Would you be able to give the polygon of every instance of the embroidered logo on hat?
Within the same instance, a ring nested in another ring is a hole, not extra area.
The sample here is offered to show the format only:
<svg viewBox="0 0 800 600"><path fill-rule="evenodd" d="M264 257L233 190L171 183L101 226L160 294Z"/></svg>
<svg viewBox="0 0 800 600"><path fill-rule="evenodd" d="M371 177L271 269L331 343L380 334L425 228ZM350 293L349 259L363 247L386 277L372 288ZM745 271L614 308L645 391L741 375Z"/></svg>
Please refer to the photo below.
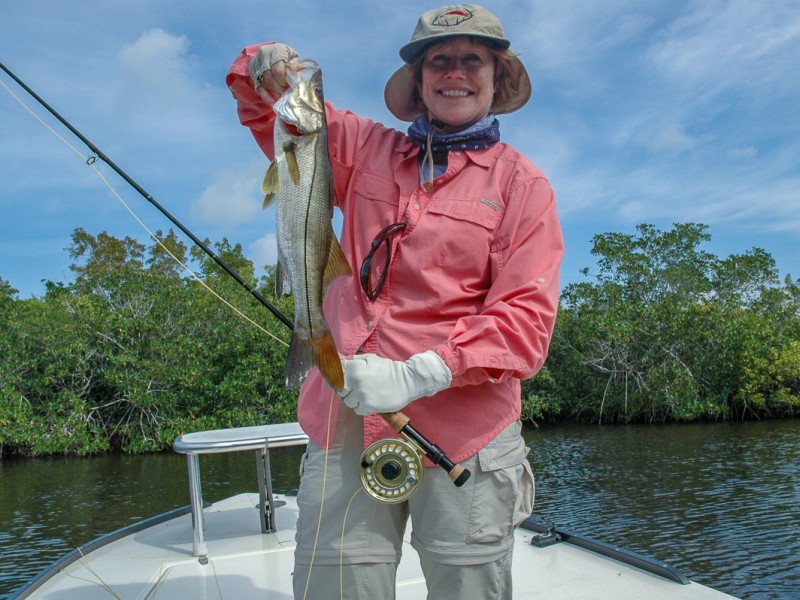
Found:
<svg viewBox="0 0 800 600"><path fill-rule="evenodd" d="M472 18L473 14L474 13L465 8L460 9L456 9L436 15L431 22L431 26L449 27L456 26Z"/></svg>

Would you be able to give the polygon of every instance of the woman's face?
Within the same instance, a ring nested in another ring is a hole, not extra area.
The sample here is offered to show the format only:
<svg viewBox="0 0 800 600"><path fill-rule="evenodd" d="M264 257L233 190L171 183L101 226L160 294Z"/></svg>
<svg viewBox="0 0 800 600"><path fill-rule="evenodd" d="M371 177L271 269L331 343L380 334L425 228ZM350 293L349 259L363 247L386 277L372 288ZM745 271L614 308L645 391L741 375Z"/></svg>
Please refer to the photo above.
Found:
<svg viewBox="0 0 800 600"><path fill-rule="evenodd" d="M438 119L446 124L445 131L458 131L466 128L483 118L489 113L493 102L494 90L495 62L491 52L486 46L467 37L459 37L434 45L426 50L422 65L422 77L419 86L420 95L431 119Z"/></svg>

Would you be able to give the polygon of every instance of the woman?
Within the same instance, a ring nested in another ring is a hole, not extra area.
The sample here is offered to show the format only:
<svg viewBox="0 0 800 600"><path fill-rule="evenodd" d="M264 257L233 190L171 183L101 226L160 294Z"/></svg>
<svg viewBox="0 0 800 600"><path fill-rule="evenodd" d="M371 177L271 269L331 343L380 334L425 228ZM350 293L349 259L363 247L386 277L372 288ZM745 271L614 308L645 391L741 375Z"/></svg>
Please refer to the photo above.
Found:
<svg viewBox="0 0 800 600"><path fill-rule="evenodd" d="M408 516L412 523L411 543L419 554L431 598L511 598L511 557L514 527L531 514L534 486L520 425L520 380L534 375L544 363L556 316L559 267L564 248L553 193L544 175L516 150L500 141L496 115L520 109L531 95L531 81L494 15L478 5L464 4L425 12L400 55L405 64L392 75L384 90L387 107L399 119L412 122L407 136L326 104L335 197L344 217L341 244L355 274L339 278L329 288L324 305L343 363L345 386L335 394L314 369L300 391L298 417L311 440L303 465L294 578L295 598L340 598L340 580L345 598L393 598L395 573ZM456 489L442 469L428 468L418 492L405 502L385 505L359 492L359 457L367 445L395 434L376 413L401 410L454 460L473 472L465 486ZM233 64L226 80L237 102L240 119L270 159L273 155L271 104L286 87L285 73L298 55L285 45L272 43L245 48ZM359 267L369 272L388 264L385 275L359 278Z"/></svg>

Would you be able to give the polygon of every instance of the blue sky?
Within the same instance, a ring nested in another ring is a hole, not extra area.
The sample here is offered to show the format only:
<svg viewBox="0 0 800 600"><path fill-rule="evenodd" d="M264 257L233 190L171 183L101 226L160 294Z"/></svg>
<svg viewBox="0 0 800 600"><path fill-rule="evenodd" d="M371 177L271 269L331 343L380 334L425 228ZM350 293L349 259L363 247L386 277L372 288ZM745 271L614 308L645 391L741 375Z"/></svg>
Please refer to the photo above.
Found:
<svg viewBox="0 0 800 600"><path fill-rule="evenodd" d="M666 230L678 221L707 223L713 241L704 248L722 257L760 247L776 258L781 275L800 276L800 9L797 0L699 0L509 0L484 3L503 20L507 35L529 69L534 85L533 99L520 112L500 117L502 138L527 154L547 174L557 194L567 246L562 283L584 280L579 270L596 264L589 252L593 235L606 232L634 233L636 224L649 223ZM383 105L383 84L400 63L397 51L410 37L419 14L438 5L414 1L310 0L291 2L236 0L221 2L144 0L87 2L57 0L0 1L0 59L201 238L239 242L257 265L275 261L274 211L261 212L259 184L267 162L236 117L234 103L223 82L228 66L243 46L276 38L323 65L327 100L366 117L405 130ZM0 85L0 276L26 297L44 294L42 280L71 281L67 249L74 228L148 240L143 230L80 157L49 132ZM171 224L103 165L99 168L150 229L167 229ZM85 155L89 151L59 126L2 72L0 79Z"/></svg>

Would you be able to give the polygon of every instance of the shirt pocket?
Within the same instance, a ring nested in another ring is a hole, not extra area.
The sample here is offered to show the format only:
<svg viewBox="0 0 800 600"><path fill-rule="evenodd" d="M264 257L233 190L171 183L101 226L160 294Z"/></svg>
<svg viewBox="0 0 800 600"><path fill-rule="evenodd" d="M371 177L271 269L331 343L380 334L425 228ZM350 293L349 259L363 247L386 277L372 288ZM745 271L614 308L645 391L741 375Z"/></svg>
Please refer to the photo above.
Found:
<svg viewBox="0 0 800 600"><path fill-rule="evenodd" d="M370 172L362 172L355 185L353 191L356 197L357 206L354 207L355 210L363 210L370 204L376 202L395 207L392 218L393 223L397 216L397 210L396 208L399 204L399 188L395 181L375 174Z"/></svg>
<svg viewBox="0 0 800 600"><path fill-rule="evenodd" d="M369 172L362 172L354 184L352 192L352 202L348 207L348 211L344 216L345 222L343 235L351 236L354 241L354 263L350 265L354 270L358 268L368 252L373 239L383 228L398 221L400 195L399 188L395 181Z"/></svg>
<svg viewBox="0 0 800 600"><path fill-rule="evenodd" d="M460 270L469 265L474 265L483 273L494 239L494 233L503 216L503 207L496 202L483 198L433 199L427 208L428 218L423 228L435 236L437 243L436 260L440 266L458 266Z"/></svg>

